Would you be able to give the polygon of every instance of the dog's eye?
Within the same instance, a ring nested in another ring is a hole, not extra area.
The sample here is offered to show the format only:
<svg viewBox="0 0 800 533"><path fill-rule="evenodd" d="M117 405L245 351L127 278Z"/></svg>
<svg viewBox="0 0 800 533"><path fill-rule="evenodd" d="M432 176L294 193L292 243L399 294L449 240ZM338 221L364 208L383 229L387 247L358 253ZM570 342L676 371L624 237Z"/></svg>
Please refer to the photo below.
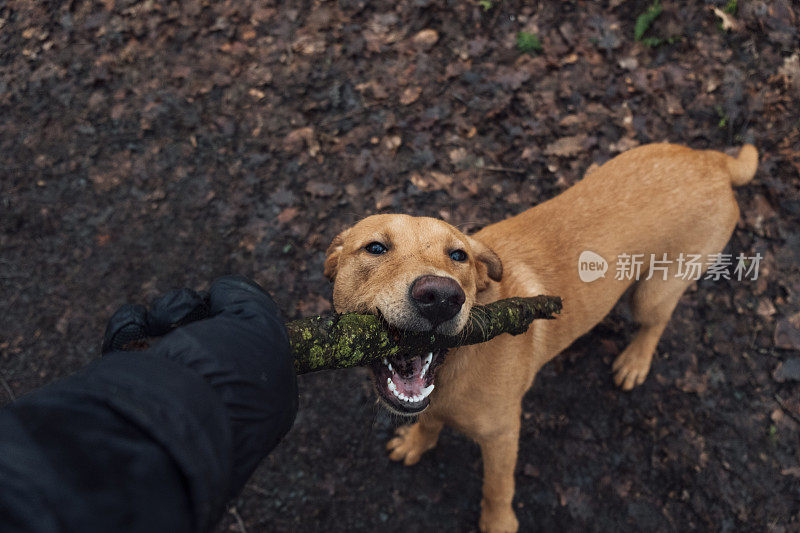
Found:
<svg viewBox="0 0 800 533"><path fill-rule="evenodd" d="M453 260L458 262L462 262L466 261L467 257L467 255L465 251L460 249L458 249L449 253L449 257Z"/></svg>
<svg viewBox="0 0 800 533"><path fill-rule="evenodd" d="M365 246L365 250L369 253L375 255L380 255L387 252L388 248L383 244L379 242L375 241L370 243Z"/></svg>

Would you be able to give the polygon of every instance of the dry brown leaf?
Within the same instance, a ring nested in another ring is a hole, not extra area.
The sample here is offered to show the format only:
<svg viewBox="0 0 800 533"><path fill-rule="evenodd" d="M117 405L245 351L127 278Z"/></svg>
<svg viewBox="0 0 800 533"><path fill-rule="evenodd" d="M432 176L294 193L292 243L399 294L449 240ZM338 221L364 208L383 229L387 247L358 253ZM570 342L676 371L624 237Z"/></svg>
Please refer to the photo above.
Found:
<svg viewBox="0 0 800 533"><path fill-rule="evenodd" d="M781 470L781 474L785 476L792 476L796 478L800 478L800 467L794 466L796 467L789 467Z"/></svg>
<svg viewBox="0 0 800 533"><path fill-rule="evenodd" d="M587 138L586 134L580 134L575 136L563 137L550 144L545 148L544 153L548 155L554 155L563 157L576 155L583 150L583 145Z"/></svg>
<svg viewBox="0 0 800 533"><path fill-rule="evenodd" d="M283 149L290 153L298 153L302 150L304 145L307 146L309 155L313 157L317 155L320 150L320 146L315 138L313 127L308 126L293 130L283 139Z"/></svg>
<svg viewBox="0 0 800 533"><path fill-rule="evenodd" d="M390 135L392 136L387 136L383 139L382 143L385 148L389 150L395 150L400 147L402 143L402 138L398 135Z"/></svg>
<svg viewBox="0 0 800 533"><path fill-rule="evenodd" d="M766 318L772 316L777 312L775 307L771 301L767 298L762 298L759 302L756 311L758 315Z"/></svg>
<svg viewBox="0 0 800 533"><path fill-rule="evenodd" d="M329 197L334 195L338 189L332 184L328 182L322 181L313 180L308 182L305 188L306 192L316 196L323 197Z"/></svg>
<svg viewBox="0 0 800 533"><path fill-rule="evenodd" d="M530 161L534 159L539 152L538 147L530 146L524 148L521 157L523 160Z"/></svg>
<svg viewBox="0 0 800 533"><path fill-rule="evenodd" d="M680 115L684 113L683 107L679 98L672 94L668 93L665 97L666 101L666 105L668 113L674 115Z"/></svg>
<svg viewBox="0 0 800 533"><path fill-rule="evenodd" d="M453 184L453 177L449 175L439 172L433 171L429 174L432 179L433 183L433 188L439 190L448 187Z"/></svg>
<svg viewBox="0 0 800 533"><path fill-rule="evenodd" d="M609 144L609 150L613 152L624 152L633 148L641 144L637 140L632 137L623 137L618 142Z"/></svg>
<svg viewBox="0 0 800 533"><path fill-rule="evenodd" d="M424 29L419 32L412 38L412 42L421 49L426 50L430 49L438 41L439 37L438 33L432 29Z"/></svg>
<svg viewBox="0 0 800 533"><path fill-rule="evenodd" d="M288 207L281 211L276 218L279 223L287 223L293 219L297 215L299 211L296 207Z"/></svg>
<svg viewBox="0 0 800 533"><path fill-rule="evenodd" d="M303 55L312 55L320 53L324 51L326 47L324 36L316 34L314 35L302 35L292 43L292 50Z"/></svg>
<svg viewBox="0 0 800 533"><path fill-rule="evenodd" d="M775 381L782 383L786 381L800 381L800 358L794 357L781 362L778 365L773 372L772 376Z"/></svg>
<svg viewBox="0 0 800 533"><path fill-rule="evenodd" d="M458 165L466 161L469 155L468 151L462 147L460 147L450 151L448 155L450 159L453 164Z"/></svg>
<svg viewBox="0 0 800 533"><path fill-rule="evenodd" d="M421 87L408 87L402 92L400 99L400 103L404 105L409 105L415 102L420 96L422 91Z"/></svg>
<svg viewBox="0 0 800 533"><path fill-rule="evenodd" d="M430 183L418 173L414 171L409 177L409 179L414 186L419 190L424 191L428 189L430 185Z"/></svg>
<svg viewBox="0 0 800 533"><path fill-rule="evenodd" d="M787 87L792 87L797 90L800 90L800 53L797 52L790 56L791 57L784 58L784 62L783 66L779 68L778 73L782 76Z"/></svg>
<svg viewBox="0 0 800 533"><path fill-rule="evenodd" d="M395 199L394 187L389 187L384 190L378 197L376 201L376 209L379 210L383 209L392 205Z"/></svg>
<svg viewBox="0 0 800 533"><path fill-rule="evenodd" d="M774 334L774 343L776 347L788 349L800 350L800 311L792 316L786 317L778 321Z"/></svg>
<svg viewBox="0 0 800 533"><path fill-rule="evenodd" d="M726 13L717 7L712 5L711 8L714 13L720 20L722 27L724 31L734 30L738 29L739 24L730 14Z"/></svg>

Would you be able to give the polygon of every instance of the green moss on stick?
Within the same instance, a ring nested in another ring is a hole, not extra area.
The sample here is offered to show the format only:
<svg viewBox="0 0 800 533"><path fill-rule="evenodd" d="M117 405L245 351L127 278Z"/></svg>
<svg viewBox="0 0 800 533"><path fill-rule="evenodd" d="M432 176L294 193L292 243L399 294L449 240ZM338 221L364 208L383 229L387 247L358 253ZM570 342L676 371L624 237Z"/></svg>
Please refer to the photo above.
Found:
<svg viewBox="0 0 800 533"><path fill-rule="evenodd" d="M534 319L550 319L561 310L561 298L546 296L527 298L512 298L473 308L468 323L460 334L454 337L428 333L409 333L391 329L374 315L345 314L328 317L315 317L294 321L286 324L297 372L304 373L320 370L366 365L373 361L400 354L419 355L432 351L485 342L503 333L520 334L526 331Z"/></svg>

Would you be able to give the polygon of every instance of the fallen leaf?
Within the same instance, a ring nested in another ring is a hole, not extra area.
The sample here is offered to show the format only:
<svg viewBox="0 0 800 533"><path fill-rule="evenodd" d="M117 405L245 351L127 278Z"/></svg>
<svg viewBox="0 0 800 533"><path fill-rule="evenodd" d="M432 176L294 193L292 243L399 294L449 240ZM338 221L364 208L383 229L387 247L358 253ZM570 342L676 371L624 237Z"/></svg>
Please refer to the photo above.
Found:
<svg viewBox="0 0 800 533"><path fill-rule="evenodd" d="M635 138L631 137L623 137L618 142L609 144L609 150L612 152L624 152L633 148L641 144Z"/></svg>
<svg viewBox="0 0 800 533"><path fill-rule="evenodd" d="M429 173L434 185L434 189L439 190L448 187L453 183L453 177L449 175L439 172L433 171Z"/></svg>
<svg viewBox="0 0 800 533"><path fill-rule="evenodd" d="M563 137L550 144L545 148L544 153L548 155L554 155L563 157L576 155L584 149L584 142L588 139L584 133L577 136Z"/></svg>
<svg viewBox="0 0 800 533"><path fill-rule="evenodd" d="M383 145L386 149L391 150L395 150L400 147L402 143L402 138L398 135L394 135L392 136L388 136L383 139Z"/></svg>
<svg viewBox="0 0 800 533"><path fill-rule="evenodd" d="M324 36L319 34L313 35L301 35L297 40L292 43L292 49L297 52L303 55L312 55L320 53L324 51L326 47L326 44Z"/></svg>
<svg viewBox="0 0 800 533"><path fill-rule="evenodd" d="M777 322L774 334L774 343L776 347L788 349L800 350L800 311L792 316L783 318Z"/></svg>
<svg viewBox="0 0 800 533"><path fill-rule="evenodd" d="M315 196L324 197L329 197L334 195L337 190L337 187L331 183L327 182L313 180L308 182L305 188L306 192Z"/></svg>
<svg viewBox="0 0 800 533"><path fill-rule="evenodd" d="M451 161L454 165L459 165L463 163L469 158L469 154L465 148L461 147L451 150L448 154Z"/></svg>
<svg viewBox="0 0 800 533"><path fill-rule="evenodd" d="M759 302L757 307L756 312L759 316L766 317L773 316L776 312L776 308L768 298L762 298Z"/></svg>
<svg viewBox="0 0 800 533"><path fill-rule="evenodd" d="M753 196L752 207L748 209L744 212L745 221L754 229L759 233L763 233L764 227L764 223L772 219L776 216L776 212L768 200L761 194L758 193Z"/></svg>
<svg viewBox="0 0 800 533"><path fill-rule="evenodd" d="M773 377L777 382L782 383L786 381L800 381L800 358L792 358L781 362L776 368L773 373Z"/></svg>
<svg viewBox="0 0 800 533"><path fill-rule="evenodd" d="M730 14L726 13L717 7L715 6L711 6L711 9L720 20L722 27L723 31L736 30L738 27L738 23Z"/></svg>
<svg viewBox="0 0 800 533"><path fill-rule="evenodd" d="M432 29L424 29L419 32L412 38L412 42L419 48L423 50L427 50L431 48L438 41L439 37L438 33Z"/></svg>
<svg viewBox="0 0 800 533"><path fill-rule="evenodd" d="M796 52L792 55L784 59L783 66L779 68L778 73L782 76L787 87L792 87L797 90L800 90L800 52Z"/></svg>
<svg viewBox="0 0 800 533"><path fill-rule="evenodd" d="M534 159L539 152L538 147L530 146L524 148L521 157L523 160L530 161Z"/></svg>
<svg viewBox="0 0 800 533"><path fill-rule="evenodd" d="M680 115L684 113L684 110L681 103L679 98L674 95L668 92L666 96L666 105L668 113L674 115Z"/></svg>
<svg viewBox="0 0 800 533"><path fill-rule="evenodd" d="M304 145L307 146L309 155L313 157L319 153L320 147L314 136L314 128L308 127L299 128L292 131L284 138L283 143L284 150L290 153L298 153L303 150Z"/></svg>
<svg viewBox="0 0 800 533"><path fill-rule="evenodd" d="M529 463L526 463L523 468L523 474L530 477L534 477L538 478L540 474L540 472L538 468L533 465Z"/></svg>
<svg viewBox="0 0 800 533"><path fill-rule="evenodd" d="M781 470L781 474L785 476L791 476L796 478L800 478L800 467L795 466L797 467L792 467L786 468Z"/></svg>
<svg viewBox="0 0 800 533"><path fill-rule="evenodd" d="M380 210L390 206L394 203L395 198L394 189L393 187L390 187L381 192L376 201L376 209Z"/></svg>
<svg viewBox="0 0 800 533"><path fill-rule="evenodd" d="M415 102L420 96L422 91L421 87L408 87L402 92L400 99L400 103L404 105L409 105Z"/></svg>
<svg viewBox="0 0 800 533"><path fill-rule="evenodd" d="M682 391L688 393L694 393L700 395L704 393L707 389L708 377L704 375L699 375L691 369L687 369L683 377L676 380L676 386Z"/></svg>
<svg viewBox="0 0 800 533"><path fill-rule="evenodd" d="M423 176L416 172L414 172L409 175L409 181L418 189L422 191L427 190L430 184L428 181L423 178Z"/></svg>
<svg viewBox="0 0 800 533"><path fill-rule="evenodd" d="M55 328L61 335L65 335L68 331L70 316L69 318L69 313L66 313L60 317L56 323Z"/></svg>
<svg viewBox="0 0 800 533"><path fill-rule="evenodd" d="M293 219L297 215L299 211L296 207L288 207L281 211L276 218L278 222L283 224L287 223Z"/></svg>

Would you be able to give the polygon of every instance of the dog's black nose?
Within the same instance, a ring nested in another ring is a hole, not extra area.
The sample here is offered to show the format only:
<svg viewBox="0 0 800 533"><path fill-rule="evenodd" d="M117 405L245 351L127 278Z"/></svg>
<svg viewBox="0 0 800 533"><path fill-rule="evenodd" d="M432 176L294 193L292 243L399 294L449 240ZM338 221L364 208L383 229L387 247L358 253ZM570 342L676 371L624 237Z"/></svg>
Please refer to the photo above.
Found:
<svg viewBox="0 0 800 533"><path fill-rule="evenodd" d="M459 311L465 301L465 295L459 284L453 278L431 275L426 275L416 279L411 286L410 291L411 299L419 313L431 322L432 328L454 317Z"/></svg>

